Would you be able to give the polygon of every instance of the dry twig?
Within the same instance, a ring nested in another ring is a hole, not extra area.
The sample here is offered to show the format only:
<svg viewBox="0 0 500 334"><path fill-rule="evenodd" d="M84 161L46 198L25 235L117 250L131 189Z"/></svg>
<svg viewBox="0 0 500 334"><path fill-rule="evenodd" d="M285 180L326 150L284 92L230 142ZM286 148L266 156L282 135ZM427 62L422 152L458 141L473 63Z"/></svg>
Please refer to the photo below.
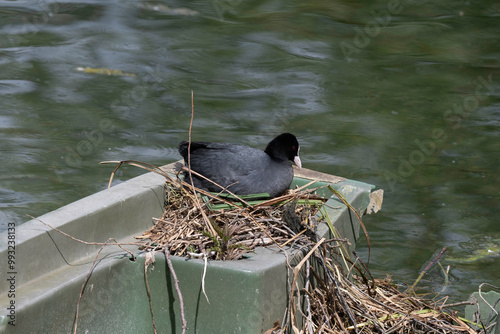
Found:
<svg viewBox="0 0 500 334"><path fill-rule="evenodd" d="M184 304L181 291L179 287L179 281L176 274L171 261L170 258L170 253L167 246L163 250L167 264L173 279L174 284L179 300L181 314L182 324L182 334L186 333L187 327L187 322L185 317L184 308Z"/></svg>

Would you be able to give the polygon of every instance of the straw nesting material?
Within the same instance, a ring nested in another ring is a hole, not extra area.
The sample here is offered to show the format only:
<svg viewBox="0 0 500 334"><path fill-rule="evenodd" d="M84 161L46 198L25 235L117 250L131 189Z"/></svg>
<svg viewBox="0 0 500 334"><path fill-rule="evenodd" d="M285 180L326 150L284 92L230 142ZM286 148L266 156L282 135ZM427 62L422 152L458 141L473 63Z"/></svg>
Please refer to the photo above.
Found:
<svg viewBox="0 0 500 334"><path fill-rule="evenodd" d="M208 204L196 197L190 187L173 186L171 182L167 182L167 198L164 213L160 218L154 218L154 226L142 235L135 238L150 240L145 248L153 247L158 250L168 247L172 255L189 256L195 254L203 253L215 259L226 260L238 259L259 246L275 245L282 246L286 244L290 245L289 240L293 238L293 245L306 245L312 242L307 236L313 233L303 233L314 230L318 223L316 215L318 211L318 203L322 204L324 200L308 191L292 192L273 200L250 206L235 206L229 209L215 210L209 210L210 204L231 201L223 198L211 198ZM291 222L291 227L286 223L283 218ZM277 201L278 205L267 205ZM307 202L312 204L299 204Z"/></svg>

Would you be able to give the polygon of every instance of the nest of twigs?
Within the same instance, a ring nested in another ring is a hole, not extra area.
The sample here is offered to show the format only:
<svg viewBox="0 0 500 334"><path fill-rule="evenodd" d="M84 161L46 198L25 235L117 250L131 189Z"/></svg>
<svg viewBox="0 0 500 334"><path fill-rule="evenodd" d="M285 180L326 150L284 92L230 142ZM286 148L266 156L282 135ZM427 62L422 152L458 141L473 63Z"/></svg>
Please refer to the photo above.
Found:
<svg viewBox="0 0 500 334"><path fill-rule="evenodd" d="M208 193L166 173L158 172L167 178L166 186L167 196L164 214L159 218L155 218L153 227L137 238L146 241L142 248L149 250L168 249L171 254L182 256L202 256L206 258L226 260L240 259L259 246L275 245L281 249L285 246L302 251L293 253L301 255L289 262L289 304L283 319L265 333L464 333L476 333L453 311L443 305L402 292L387 278L383 280L374 279L358 257L354 261L341 245L346 241L339 238L327 240L323 237L319 240L315 230L322 218L317 212L325 200L315 195L313 190L296 189L278 198L258 203L250 202L238 197L231 199ZM224 209L213 210L213 206L221 203L228 206ZM331 235L339 237L334 230ZM343 202L352 210L350 204ZM205 200L199 197L205 195Z"/></svg>
<svg viewBox="0 0 500 334"><path fill-rule="evenodd" d="M217 194L203 195L204 191L187 186L182 186L182 182L173 183L167 180L166 187L167 198L163 215L159 218L154 218L154 226L142 235L135 238L150 240L145 247L160 250L167 246L171 254L183 257L203 255L213 259L222 260L230 260L239 259L260 246L277 245L281 248L285 246L299 246L303 247L312 243L308 236L312 236L320 220L316 215L320 207L326 200L315 195L313 190L301 190L291 191L278 198L257 203L236 197L218 196ZM221 205L225 208L213 210ZM202 197L195 195L201 193Z"/></svg>

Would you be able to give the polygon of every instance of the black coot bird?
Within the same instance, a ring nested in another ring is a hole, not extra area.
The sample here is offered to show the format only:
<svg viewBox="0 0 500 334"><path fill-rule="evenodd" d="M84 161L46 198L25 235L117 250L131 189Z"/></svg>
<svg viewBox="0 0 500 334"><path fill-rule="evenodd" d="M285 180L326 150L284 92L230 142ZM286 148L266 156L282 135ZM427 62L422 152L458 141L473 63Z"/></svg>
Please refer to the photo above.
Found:
<svg viewBox="0 0 500 334"><path fill-rule="evenodd" d="M293 161L301 169L301 161L299 157L299 144L295 136L289 133L284 133L271 140L264 151L239 144L200 142L191 142L190 155L191 169L216 183L235 194L240 195L267 193L272 197L276 197L289 188L293 178L293 168L289 161ZM196 187L213 192L220 192L224 190L204 179L192 174L193 182ZM179 152L184 159L185 165L188 166L188 142L182 141L179 147Z"/></svg>

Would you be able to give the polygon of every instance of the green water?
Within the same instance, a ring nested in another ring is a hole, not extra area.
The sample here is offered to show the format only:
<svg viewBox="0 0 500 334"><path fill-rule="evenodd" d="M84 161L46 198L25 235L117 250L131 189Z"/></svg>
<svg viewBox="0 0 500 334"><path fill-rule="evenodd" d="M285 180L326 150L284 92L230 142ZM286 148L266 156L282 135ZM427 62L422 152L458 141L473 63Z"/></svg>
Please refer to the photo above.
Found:
<svg viewBox="0 0 500 334"><path fill-rule="evenodd" d="M179 159L176 146L187 138L191 108L191 90L194 94L193 140L231 141L263 148L272 137L286 131L296 134L301 144L301 156L304 167L374 184L386 191L383 210L365 219L372 246L370 267L374 276L392 275L395 281L412 283L428 260L445 246L450 250L442 265L451 265L448 286L439 270L433 270L425 277L428 290L452 295L452 300L463 300L483 282L500 285L499 228L500 78L500 4L495 1L444 1L437 4L429 1L251 1L229 0L178 2L100 1L63 2L42 0L34 2L3 1L0 5L0 206L0 230L9 222L21 223L29 219L24 214L37 216L105 188L113 167L99 165L98 161L133 159L160 165ZM117 69L136 76L108 76L77 71L78 67ZM129 166L118 173L118 183L143 172ZM366 260L368 254L366 240L361 240L357 253Z"/></svg>

